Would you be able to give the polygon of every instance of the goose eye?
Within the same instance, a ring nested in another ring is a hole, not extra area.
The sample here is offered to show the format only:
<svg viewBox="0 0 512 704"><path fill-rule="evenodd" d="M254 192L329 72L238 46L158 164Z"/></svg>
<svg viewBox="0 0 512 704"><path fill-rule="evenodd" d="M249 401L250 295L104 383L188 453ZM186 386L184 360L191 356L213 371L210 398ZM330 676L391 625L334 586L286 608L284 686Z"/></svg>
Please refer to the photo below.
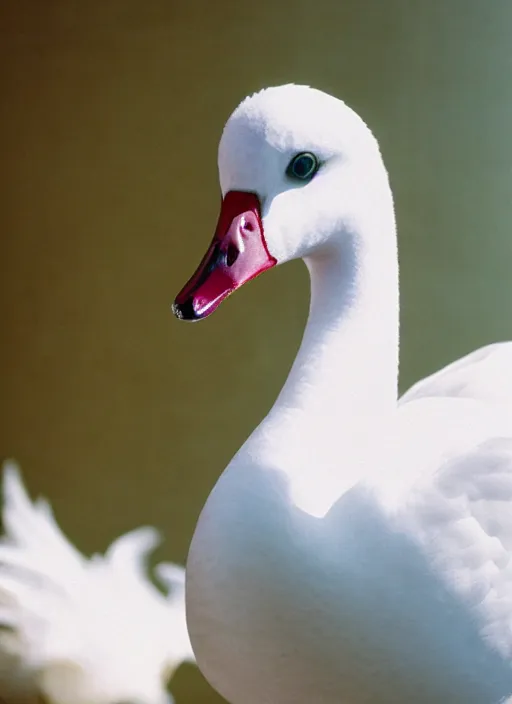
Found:
<svg viewBox="0 0 512 704"><path fill-rule="evenodd" d="M304 181L311 179L315 174L319 168L319 164L318 160L314 154L307 152L300 153L293 157L287 168L286 173L289 177L299 180Z"/></svg>

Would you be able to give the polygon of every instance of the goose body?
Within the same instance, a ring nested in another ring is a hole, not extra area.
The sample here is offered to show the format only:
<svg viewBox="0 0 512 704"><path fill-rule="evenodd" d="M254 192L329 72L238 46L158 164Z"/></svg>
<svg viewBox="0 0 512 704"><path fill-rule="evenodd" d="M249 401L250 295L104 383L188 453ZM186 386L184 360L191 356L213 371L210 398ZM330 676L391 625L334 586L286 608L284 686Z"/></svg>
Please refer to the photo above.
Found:
<svg viewBox="0 0 512 704"><path fill-rule="evenodd" d="M342 102L310 87L291 85L268 89L244 100L227 121L219 147L219 172L223 203L214 239L197 272L174 301L174 313L187 321L206 317L234 290L269 267L302 257L311 275L310 313L301 346L284 386L269 414L250 436L217 481L198 520L187 563L187 619L200 670L231 704L440 704L504 704L512 692L512 343L503 343L480 350L414 386L400 401L397 393L399 322L397 248L392 194L378 144L363 120Z"/></svg>
<svg viewBox="0 0 512 704"><path fill-rule="evenodd" d="M49 504L41 498L32 503L24 488L18 468L13 462L4 464L2 517L5 532L0 542L0 695L4 702L37 702L41 700L49 704L172 704L173 700L165 688L175 669L184 661L194 661L185 621L184 584L184 569L171 563L160 563L155 570L168 591L165 597L151 582L146 572L145 560L160 538L153 528L143 527L121 536L111 544L105 554L86 559L68 540L57 525Z"/></svg>

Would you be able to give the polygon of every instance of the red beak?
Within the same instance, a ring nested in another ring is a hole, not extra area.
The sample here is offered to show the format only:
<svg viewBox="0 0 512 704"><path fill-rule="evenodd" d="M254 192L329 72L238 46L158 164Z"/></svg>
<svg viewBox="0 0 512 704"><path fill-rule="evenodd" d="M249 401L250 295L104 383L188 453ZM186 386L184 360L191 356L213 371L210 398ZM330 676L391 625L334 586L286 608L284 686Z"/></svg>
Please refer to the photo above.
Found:
<svg viewBox="0 0 512 704"><path fill-rule="evenodd" d="M214 237L196 272L177 296L172 307L174 313L178 318L189 321L195 321L206 317L212 313L226 297L245 283L276 264L277 260L270 255L265 241L258 196L252 193L236 191L230 191L224 197Z"/></svg>

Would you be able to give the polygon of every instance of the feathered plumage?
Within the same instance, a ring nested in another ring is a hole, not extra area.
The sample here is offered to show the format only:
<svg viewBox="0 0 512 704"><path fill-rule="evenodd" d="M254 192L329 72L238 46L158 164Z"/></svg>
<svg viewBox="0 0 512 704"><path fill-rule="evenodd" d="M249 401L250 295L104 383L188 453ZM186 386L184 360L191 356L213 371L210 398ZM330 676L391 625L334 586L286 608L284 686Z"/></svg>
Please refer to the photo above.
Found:
<svg viewBox="0 0 512 704"><path fill-rule="evenodd" d="M16 464L11 461L4 463L3 484L3 515L4 535L0 541L0 693L7 701L41 696L51 704L116 704L120 702L143 704L168 704L173 701L166 689L167 682L182 661L195 662L185 622L184 569L168 562L159 564L154 570L167 591L165 595L152 584L146 570L146 558L159 542L159 533L151 527L143 527L125 534L114 541L103 555L95 554L89 560L71 544L56 523L49 503L40 497L32 503L24 487Z"/></svg>

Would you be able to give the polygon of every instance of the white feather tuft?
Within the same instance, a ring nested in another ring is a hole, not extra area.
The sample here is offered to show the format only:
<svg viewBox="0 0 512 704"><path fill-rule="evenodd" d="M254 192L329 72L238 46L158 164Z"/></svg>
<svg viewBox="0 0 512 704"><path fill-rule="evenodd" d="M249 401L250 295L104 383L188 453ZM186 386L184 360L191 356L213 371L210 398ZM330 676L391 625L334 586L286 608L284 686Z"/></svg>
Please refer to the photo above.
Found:
<svg viewBox="0 0 512 704"><path fill-rule="evenodd" d="M194 661L186 626L184 592L173 586L184 582L184 568L172 565L172 578L161 580L168 587L166 596L151 583L147 570L147 557L160 541L159 532L150 527L142 527L117 538L102 555L95 555L88 559L69 542L56 523L50 505L43 499L31 501L23 485L19 467L10 459L3 466L3 513L4 535L0 540L0 695L7 699L12 693L41 695L51 704L115 704L119 701L136 701L142 704L169 704L172 700L166 690L167 682L182 661ZM156 567L158 575L166 574L167 564Z"/></svg>

